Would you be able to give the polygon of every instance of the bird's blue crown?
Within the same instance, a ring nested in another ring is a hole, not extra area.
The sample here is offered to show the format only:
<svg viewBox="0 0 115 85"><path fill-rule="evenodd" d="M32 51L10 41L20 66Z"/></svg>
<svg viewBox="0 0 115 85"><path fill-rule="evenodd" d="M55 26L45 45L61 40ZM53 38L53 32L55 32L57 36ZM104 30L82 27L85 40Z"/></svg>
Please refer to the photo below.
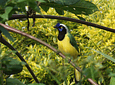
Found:
<svg viewBox="0 0 115 85"><path fill-rule="evenodd" d="M61 23L57 23L56 26L57 28L58 26L58 30L61 31L63 30L63 28L59 28L60 24Z"/></svg>
<svg viewBox="0 0 115 85"><path fill-rule="evenodd" d="M56 27L59 27L60 25L60 23L58 23L57 22Z"/></svg>

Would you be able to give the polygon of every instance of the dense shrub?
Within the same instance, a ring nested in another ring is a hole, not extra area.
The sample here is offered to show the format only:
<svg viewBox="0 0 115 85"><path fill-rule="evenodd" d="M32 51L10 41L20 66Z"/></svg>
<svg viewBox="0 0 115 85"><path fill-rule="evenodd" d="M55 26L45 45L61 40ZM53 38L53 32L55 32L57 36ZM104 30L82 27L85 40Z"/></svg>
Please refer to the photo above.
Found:
<svg viewBox="0 0 115 85"><path fill-rule="evenodd" d="M78 43L80 50L80 55L78 59L79 63L79 65L82 69L83 70L83 74L87 76L85 79L83 76L83 84L89 84L89 83L86 78L91 78L98 83L107 85L110 83L111 75L114 71L114 63L110 60L106 59L107 56L110 56L114 58L115 54L115 34L110 32L99 29L81 24L68 21L48 19L43 19L39 18L41 19L36 19L35 25L36 26L32 27L32 19L30 19L30 27L28 32L27 29L27 21L16 20L12 20L5 23L8 24L8 25L22 31L27 33L44 41L56 48L57 48L57 38L58 32L52 27L58 22L62 23L66 25L67 25L72 34L75 38ZM8 41L24 56L25 59L32 69L40 82L44 83L47 85L62 84L66 84L70 85L71 84L69 83L74 84L74 75L73 66L69 65L67 60L64 60L59 56L51 50L45 46L44 46L37 42L20 35L15 33L10 32L13 37L15 40L15 42ZM104 26L109 27L114 29L115 27L115 10L113 2L109 0L90 0L95 4L96 4L99 9L100 10L88 16L84 15L78 15L82 17L86 20L86 21L98 24ZM22 72L18 74L13 75L13 77L17 78L23 82L27 84L31 82L35 82L30 74L26 68L27 67L24 67ZM42 10L43 15L44 14L51 15L55 15L59 16L53 8L50 8L47 13ZM64 16L79 19L76 15L65 11L65 12ZM1 48L6 51L6 49L9 50L8 48L1 44ZM13 58L17 58L16 55L12 55Z"/></svg>

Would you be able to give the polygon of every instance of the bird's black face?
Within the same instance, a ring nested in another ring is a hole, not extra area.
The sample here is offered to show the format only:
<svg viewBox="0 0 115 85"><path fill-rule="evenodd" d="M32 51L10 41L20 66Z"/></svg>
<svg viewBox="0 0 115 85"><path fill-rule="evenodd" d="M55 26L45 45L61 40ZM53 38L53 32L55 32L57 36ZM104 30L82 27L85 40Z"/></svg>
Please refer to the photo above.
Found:
<svg viewBox="0 0 115 85"><path fill-rule="evenodd" d="M54 27L55 28L57 28L59 32L58 38L60 41L64 39L65 35L67 32L66 28L62 25L59 24L61 23L57 23Z"/></svg>

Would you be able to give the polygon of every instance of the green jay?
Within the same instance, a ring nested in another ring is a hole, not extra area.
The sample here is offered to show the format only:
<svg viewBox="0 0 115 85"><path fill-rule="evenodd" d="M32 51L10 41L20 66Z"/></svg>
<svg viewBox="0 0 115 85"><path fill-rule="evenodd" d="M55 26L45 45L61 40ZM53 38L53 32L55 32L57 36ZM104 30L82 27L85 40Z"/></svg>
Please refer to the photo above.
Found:
<svg viewBox="0 0 115 85"><path fill-rule="evenodd" d="M59 52L60 50L63 54L72 56L74 60L75 59L76 59L79 53L78 45L77 44L74 37L71 35L69 30L66 25L58 23L53 27L56 28L57 28L59 32L58 37L58 46ZM79 71L75 69L75 82L79 82L81 78L81 75Z"/></svg>

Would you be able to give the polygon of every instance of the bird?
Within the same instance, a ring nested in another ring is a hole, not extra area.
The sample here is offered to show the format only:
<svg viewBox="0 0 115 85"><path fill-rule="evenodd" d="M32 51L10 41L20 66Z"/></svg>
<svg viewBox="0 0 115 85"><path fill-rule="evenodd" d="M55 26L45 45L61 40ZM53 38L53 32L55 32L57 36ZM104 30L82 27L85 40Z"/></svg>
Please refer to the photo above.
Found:
<svg viewBox="0 0 115 85"><path fill-rule="evenodd" d="M67 26L63 24L59 23L58 23L53 27L57 29L58 29L59 33L58 34L58 48L60 52L61 50L62 54L69 55L73 57L73 59L76 59L78 57L79 53L79 49L75 39L70 32ZM80 72L76 69L74 70L75 78L75 82L78 83L80 82L81 76Z"/></svg>

